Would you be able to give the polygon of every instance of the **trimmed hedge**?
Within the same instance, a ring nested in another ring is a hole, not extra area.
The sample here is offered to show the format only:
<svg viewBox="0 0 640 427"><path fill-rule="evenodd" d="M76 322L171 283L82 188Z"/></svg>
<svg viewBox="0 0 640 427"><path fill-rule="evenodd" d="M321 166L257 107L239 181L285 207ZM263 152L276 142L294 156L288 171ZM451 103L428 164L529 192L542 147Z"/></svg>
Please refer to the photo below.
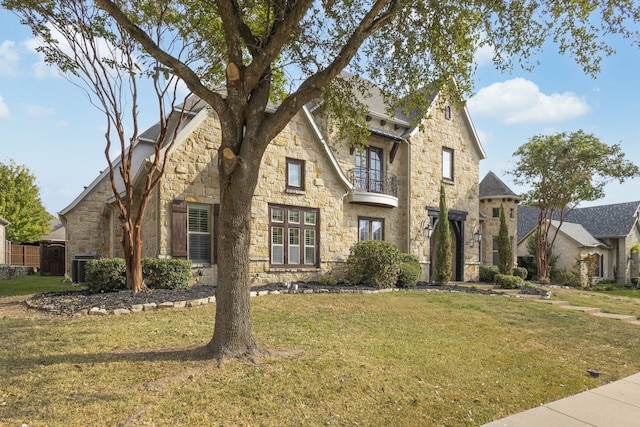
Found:
<svg viewBox="0 0 640 427"><path fill-rule="evenodd" d="M386 288L392 288L396 286L401 267L400 266L402 258L401 253L396 245L388 241L370 240L359 242L352 246L350 252L347 262L347 280L351 283L355 285L371 286L379 289Z"/></svg>
<svg viewBox="0 0 640 427"><path fill-rule="evenodd" d="M143 276L146 286L151 289L187 289L190 285L192 276L191 267L191 261L175 259L164 259L144 258L141 263ZM108 292L126 289L126 270L124 258L103 258L95 260L87 261L85 270L88 288L93 292Z"/></svg>
<svg viewBox="0 0 640 427"><path fill-rule="evenodd" d="M523 279L527 279L528 273L528 272L527 268L523 267L513 267L512 271L512 275L515 276L519 277Z"/></svg>
<svg viewBox="0 0 640 427"><path fill-rule="evenodd" d="M417 283L420 277L421 273L421 268L417 257L413 255L404 253L406 254L402 254L402 261L400 265L400 272L398 276L397 286L401 288L407 288L414 287Z"/></svg>
<svg viewBox="0 0 640 427"><path fill-rule="evenodd" d="M90 260L85 263L85 273L88 289L92 292L111 292L126 289L126 269L124 259L118 258L100 258L102 259Z"/></svg>
<svg viewBox="0 0 640 427"><path fill-rule="evenodd" d="M499 272L498 267L491 265L481 265L479 273L479 280L482 282L491 283L495 283L495 277Z"/></svg>
<svg viewBox="0 0 640 427"><path fill-rule="evenodd" d="M516 289L520 288L524 286L525 282L521 277L509 275L497 274L495 277L495 282L500 288L505 289Z"/></svg>

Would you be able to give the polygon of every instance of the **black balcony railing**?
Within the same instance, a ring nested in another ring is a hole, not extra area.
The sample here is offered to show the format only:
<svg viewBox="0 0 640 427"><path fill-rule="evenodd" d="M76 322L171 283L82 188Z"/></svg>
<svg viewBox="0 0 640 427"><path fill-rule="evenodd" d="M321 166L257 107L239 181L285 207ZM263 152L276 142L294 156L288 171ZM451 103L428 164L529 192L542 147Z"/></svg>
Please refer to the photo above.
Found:
<svg viewBox="0 0 640 427"><path fill-rule="evenodd" d="M395 175L379 171L362 168L356 168L349 170L348 175L350 182L355 186L355 190L362 192L378 193L397 197L397 178Z"/></svg>

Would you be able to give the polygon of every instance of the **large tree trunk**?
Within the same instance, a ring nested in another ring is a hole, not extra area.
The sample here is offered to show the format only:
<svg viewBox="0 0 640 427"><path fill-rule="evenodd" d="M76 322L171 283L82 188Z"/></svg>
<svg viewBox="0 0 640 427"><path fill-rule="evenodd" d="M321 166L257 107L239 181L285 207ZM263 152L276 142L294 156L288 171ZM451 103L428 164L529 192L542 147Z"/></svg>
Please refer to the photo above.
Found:
<svg viewBox="0 0 640 427"><path fill-rule="evenodd" d="M238 163L232 167L221 166L221 170L233 170L232 176L220 175L221 191L218 243L218 282L216 290L216 304L215 327L212 340L204 348L205 354L221 361L228 358L247 357L252 359L260 353L252 332L250 308L249 256L251 240L251 214L252 200L259 173L259 156L254 167L240 161L230 150L225 149L222 162Z"/></svg>

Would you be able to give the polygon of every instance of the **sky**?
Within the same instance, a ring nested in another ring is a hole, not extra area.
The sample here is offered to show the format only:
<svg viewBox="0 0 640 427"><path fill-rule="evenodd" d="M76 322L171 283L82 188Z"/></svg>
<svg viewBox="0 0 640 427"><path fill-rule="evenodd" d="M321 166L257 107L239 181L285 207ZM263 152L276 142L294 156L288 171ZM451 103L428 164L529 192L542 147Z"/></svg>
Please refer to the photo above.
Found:
<svg viewBox="0 0 640 427"><path fill-rule="evenodd" d="M552 45L538 55L539 65L531 72L515 68L507 74L494 69L489 59L490 52L480 51L477 57L474 96L468 100L468 109L487 157L480 164L480 180L491 170L518 194L528 189L516 186L508 172L514 165L513 153L534 135L583 130L594 135L606 144L620 144L628 160L640 165L640 80L637 76L640 63L640 48L631 46L628 40L614 38L609 41L617 48L617 54L603 59L601 72L595 79L585 75L571 57L559 55ZM24 165L35 175L42 202L49 213L56 214L70 204L106 167L104 152L105 116L90 104L82 91L43 63L41 55L35 51L36 44L28 28L19 24L18 18L0 8L0 162ZM605 198L581 206L599 205L640 200L640 179L607 185ZM157 113L142 110L139 119L142 128L151 127L157 120Z"/></svg>

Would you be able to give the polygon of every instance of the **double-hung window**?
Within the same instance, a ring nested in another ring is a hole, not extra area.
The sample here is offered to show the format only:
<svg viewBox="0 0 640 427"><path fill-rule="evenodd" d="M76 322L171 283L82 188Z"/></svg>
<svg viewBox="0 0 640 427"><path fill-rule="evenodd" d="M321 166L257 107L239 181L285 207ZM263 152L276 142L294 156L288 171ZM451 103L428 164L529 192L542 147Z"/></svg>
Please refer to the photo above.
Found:
<svg viewBox="0 0 640 427"><path fill-rule="evenodd" d="M317 209L277 205L269 205L270 225L270 264L274 267L315 267L319 266L318 247L319 218Z"/></svg>

